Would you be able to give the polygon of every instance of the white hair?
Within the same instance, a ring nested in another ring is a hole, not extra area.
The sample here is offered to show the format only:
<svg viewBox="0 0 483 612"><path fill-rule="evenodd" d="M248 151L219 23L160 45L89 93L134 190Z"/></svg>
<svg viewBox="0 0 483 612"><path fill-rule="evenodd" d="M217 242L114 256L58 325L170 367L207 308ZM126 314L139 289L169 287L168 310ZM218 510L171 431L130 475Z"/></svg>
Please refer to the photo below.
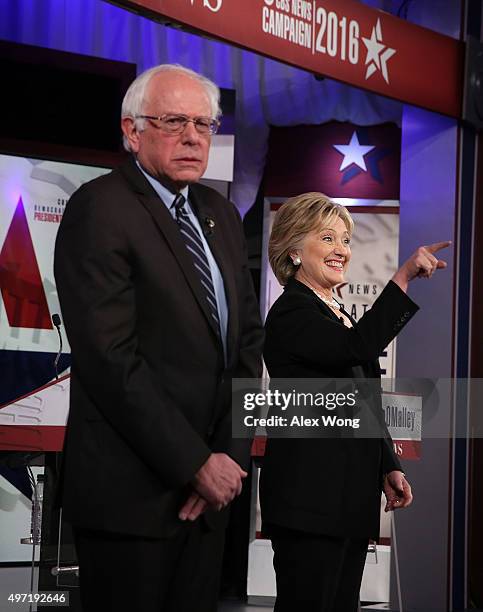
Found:
<svg viewBox="0 0 483 612"><path fill-rule="evenodd" d="M212 118L217 119L221 116L220 99L220 90L216 84L206 77L198 73L179 64L161 64L145 71L138 76L130 85L123 99L121 113L121 118L130 117L134 119L137 131L143 131L145 128L146 120L142 119L136 119L136 116L144 113L144 107L146 103L146 90L149 83L154 76L162 72L175 72L186 75L201 84L207 95L211 106ZM123 136L123 142L124 148L128 151L132 151L126 136Z"/></svg>

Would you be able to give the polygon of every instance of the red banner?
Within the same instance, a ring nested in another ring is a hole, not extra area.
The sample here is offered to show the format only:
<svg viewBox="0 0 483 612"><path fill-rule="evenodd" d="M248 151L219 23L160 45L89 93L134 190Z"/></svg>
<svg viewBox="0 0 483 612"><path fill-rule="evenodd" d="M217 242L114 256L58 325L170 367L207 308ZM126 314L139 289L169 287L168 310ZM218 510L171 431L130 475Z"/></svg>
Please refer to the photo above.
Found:
<svg viewBox="0 0 483 612"><path fill-rule="evenodd" d="M5 451L32 452L33 451L52 451L57 452L62 451L65 432L65 426L42 426L36 427L16 425L0 425L0 450Z"/></svg>
<svg viewBox="0 0 483 612"><path fill-rule="evenodd" d="M409 460L417 460L421 459L422 444L420 440L393 440L394 449L397 456L402 459Z"/></svg>
<svg viewBox="0 0 483 612"><path fill-rule="evenodd" d="M461 42L407 22L353 0L218 0L112 0L117 4L160 20L184 24L190 28L292 65L322 75L405 102L455 117L461 117L463 88L464 47Z"/></svg>

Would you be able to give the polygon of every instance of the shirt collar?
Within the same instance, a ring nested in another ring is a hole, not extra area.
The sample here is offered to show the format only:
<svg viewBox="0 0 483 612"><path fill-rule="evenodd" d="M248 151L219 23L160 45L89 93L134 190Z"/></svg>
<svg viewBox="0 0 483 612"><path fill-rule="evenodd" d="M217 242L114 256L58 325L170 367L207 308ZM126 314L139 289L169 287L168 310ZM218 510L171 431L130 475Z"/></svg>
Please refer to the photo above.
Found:
<svg viewBox="0 0 483 612"><path fill-rule="evenodd" d="M159 181L155 179L144 170L136 159L136 164L161 199L168 209L171 209L174 203L174 201L177 195L173 193L163 185ZM185 188L181 189L179 193L181 193L188 201L188 194L189 188L187 185Z"/></svg>

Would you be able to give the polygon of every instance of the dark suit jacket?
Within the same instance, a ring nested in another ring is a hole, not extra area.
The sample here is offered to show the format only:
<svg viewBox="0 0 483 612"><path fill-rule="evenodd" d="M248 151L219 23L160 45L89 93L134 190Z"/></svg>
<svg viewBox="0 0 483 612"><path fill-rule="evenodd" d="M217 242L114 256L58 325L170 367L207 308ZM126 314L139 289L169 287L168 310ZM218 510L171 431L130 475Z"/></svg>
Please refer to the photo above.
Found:
<svg viewBox="0 0 483 612"><path fill-rule="evenodd" d="M71 403L64 451L63 504L65 517L77 526L145 536L171 535L181 525L176 515L187 494L187 485L212 451L227 452L244 467L249 461L249 443L231 438L231 376L259 376L263 332L247 263L242 225L236 208L215 191L202 185L192 185L189 196L203 226L207 217L216 222L208 241L223 275L229 310L227 364L225 368L222 347L215 333L205 297L191 257L170 214L132 160L107 175L83 185L70 199L58 232L55 254L55 277L65 325L72 351Z"/></svg>
<svg viewBox="0 0 483 612"><path fill-rule="evenodd" d="M380 438L350 439L268 439L260 485L261 506L264 531L269 535L271 525L336 536L377 538L379 533L380 502L383 474L401 468L395 454L386 428ZM391 280L372 307L351 329L346 327L331 310L306 285L291 279L280 297L271 308L266 321L265 362L271 378L362 378L380 379L378 356L418 309L409 297Z"/></svg>

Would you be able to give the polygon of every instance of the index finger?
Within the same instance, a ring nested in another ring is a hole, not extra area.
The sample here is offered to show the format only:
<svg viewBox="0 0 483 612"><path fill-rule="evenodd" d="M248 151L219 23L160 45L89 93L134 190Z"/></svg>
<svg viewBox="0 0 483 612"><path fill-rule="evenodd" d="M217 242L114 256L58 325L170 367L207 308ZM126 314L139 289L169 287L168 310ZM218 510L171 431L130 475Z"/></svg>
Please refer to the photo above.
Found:
<svg viewBox="0 0 483 612"><path fill-rule="evenodd" d="M444 241L440 242L434 243L425 247L430 253L434 253L444 248L446 248L452 244L452 241Z"/></svg>
<svg viewBox="0 0 483 612"><path fill-rule="evenodd" d="M205 510L207 506L207 501L202 498L200 496L191 510L188 516L188 519L192 521L196 520Z"/></svg>
<svg viewBox="0 0 483 612"><path fill-rule="evenodd" d="M198 494L193 492L185 502L180 510L178 515L181 520L185 520L192 511L195 506L201 498Z"/></svg>

